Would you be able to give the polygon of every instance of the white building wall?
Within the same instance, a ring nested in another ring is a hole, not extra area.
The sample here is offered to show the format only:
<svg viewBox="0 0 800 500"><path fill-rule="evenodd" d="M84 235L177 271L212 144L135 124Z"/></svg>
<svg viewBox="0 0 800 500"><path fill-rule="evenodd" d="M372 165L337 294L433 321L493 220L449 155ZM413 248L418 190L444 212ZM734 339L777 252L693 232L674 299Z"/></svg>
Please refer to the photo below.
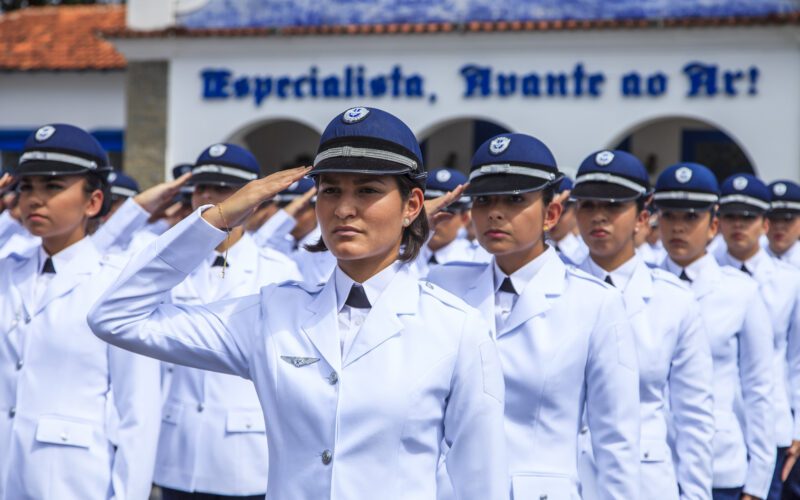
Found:
<svg viewBox="0 0 800 500"><path fill-rule="evenodd" d="M120 71L113 72L28 72L0 73L0 129L32 129L47 123L62 122L73 124L89 130L110 128L117 129L125 129L125 73Z"/></svg>
<svg viewBox="0 0 800 500"><path fill-rule="evenodd" d="M800 179L800 60L797 41L800 30L794 27L770 28L635 30L500 34L271 37L257 38L122 40L118 45L130 59L170 58L168 164L192 157L205 145L231 137L239 130L265 120L294 119L321 131L333 116L352 105L378 106L402 117L418 135L425 136L444 122L460 118L481 116L513 130L533 134L550 146L564 170L572 171L589 151L614 145L640 125L661 118L678 116L702 120L720 128L740 144L760 174L767 180L782 177ZM389 72L396 63L402 65L405 74L418 73L425 77L425 93L436 93L436 99L380 98L299 99L270 97L257 107L251 98L203 101L201 71L208 68L227 68L240 75L297 76L307 74L311 65L319 67L319 74L340 73L346 65L364 64L368 75ZM465 99L460 68L466 64L489 65L498 71L533 72L571 71L580 61L588 72L602 71L606 78L601 97L498 97ZM755 65L760 69L756 95L687 98L688 82L681 69L692 60L717 64L723 69L746 69ZM670 76L669 91L661 97L624 98L619 88L619 77L634 69L642 75L660 71Z"/></svg>

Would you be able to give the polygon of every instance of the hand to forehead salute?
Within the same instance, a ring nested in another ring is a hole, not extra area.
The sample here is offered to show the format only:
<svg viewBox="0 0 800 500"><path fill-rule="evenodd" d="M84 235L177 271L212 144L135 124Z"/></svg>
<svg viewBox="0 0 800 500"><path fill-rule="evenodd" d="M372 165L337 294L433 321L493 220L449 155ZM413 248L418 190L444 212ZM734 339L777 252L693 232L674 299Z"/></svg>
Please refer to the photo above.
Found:
<svg viewBox="0 0 800 500"><path fill-rule="evenodd" d="M241 225L261 203L269 200L311 171L311 167L298 167L275 173L266 177L251 181L226 200L218 205L219 210L208 210L204 212L203 218L216 227L223 229L227 229Z"/></svg>

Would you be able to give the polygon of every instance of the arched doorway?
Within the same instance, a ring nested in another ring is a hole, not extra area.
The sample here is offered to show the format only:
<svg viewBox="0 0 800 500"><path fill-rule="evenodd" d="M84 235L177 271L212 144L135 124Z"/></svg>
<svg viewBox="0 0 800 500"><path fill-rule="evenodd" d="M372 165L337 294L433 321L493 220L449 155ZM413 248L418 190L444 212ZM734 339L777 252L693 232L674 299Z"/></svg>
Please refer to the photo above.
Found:
<svg viewBox="0 0 800 500"><path fill-rule="evenodd" d="M700 163L707 166L713 170L720 182L729 176L739 172L754 173L754 167L744 148L738 141L725 131L711 123L693 118L683 117L664 117L642 123L623 133L610 143L609 147L631 152L644 162L653 180L664 169L670 165L683 161Z"/></svg>
<svg viewBox="0 0 800 500"><path fill-rule="evenodd" d="M491 121L479 118L459 118L435 125L422 133L418 137L423 155L423 160L428 170L443 167L455 168L468 174L472 156L478 146L490 138L498 134L511 132L510 130L502 125Z"/></svg>
<svg viewBox="0 0 800 500"><path fill-rule="evenodd" d="M261 166L262 174L267 175L276 171L296 166L312 164L319 143L320 133L310 126L298 121L289 119L280 119L259 122L245 127L230 136L228 141L245 147L255 155Z"/></svg>

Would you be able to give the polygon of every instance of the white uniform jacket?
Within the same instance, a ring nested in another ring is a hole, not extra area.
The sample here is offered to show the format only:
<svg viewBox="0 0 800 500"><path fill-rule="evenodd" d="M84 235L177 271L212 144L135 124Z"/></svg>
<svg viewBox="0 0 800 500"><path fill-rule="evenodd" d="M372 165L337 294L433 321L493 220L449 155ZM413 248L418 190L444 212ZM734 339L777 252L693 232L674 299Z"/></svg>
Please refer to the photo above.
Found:
<svg viewBox="0 0 800 500"><path fill-rule="evenodd" d="M183 491L193 491L236 496L262 494L266 491L268 471L268 451L264 420L253 382L240 377L181 366L173 366L170 387L165 401L154 480L156 484ZM212 253L200 266L172 291L172 301L176 304L198 305L258 293L261 287L273 283L301 279L293 260L270 248L259 249L250 235L245 234L229 251L224 279L220 275L221 267L211 267L216 253Z"/></svg>
<svg viewBox="0 0 800 500"><path fill-rule="evenodd" d="M562 254L562 261L564 256L566 258L565 262L570 262L576 265L581 263L589 255L589 251L588 247L580 236L570 232L561 240L557 242L551 239L548 243L555 248L558 253Z"/></svg>
<svg viewBox="0 0 800 500"><path fill-rule="evenodd" d="M311 284L324 283L329 279L337 262L330 252L309 252L304 245L316 243L321 238L321 233L318 227L313 230L298 243L290 233L297 223L285 210L279 210L256 231L251 234L260 248L268 247L278 251L289 257L296 263L302 274L304 280Z"/></svg>
<svg viewBox="0 0 800 500"><path fill-rule="evenodd" d="M635 336L639 370L640 417L641 425L640 455L641 459L641 499L661 499L704 500L711 497L712 479L712 441L714 434L712 383L713 363L708 340L698 306L692 293L677 277L664 270L651 268L637 254L618 271L628 274L621 279L616 271L611 273L612 280L622 290L626 310ZM588 258L579 267L602 280L608 275ZM581 454L581 460L592 461L587 467L581 467L581 472L594 469L591 448ZM668 440L669 418L673 420L675 432L671 444Z"/></svg>
<svg viewBox="0 0 800 500"><path fill-rule="evenodd" d="M619 293L591 276L564 264L552 248L538 258L546 261L520 294L504 326L498 331L495 326L494 264L454 264L439 266L431 272L430 280L464 299L469 304L479 309L486 321L490 322L500 355L506 386L505 422L513 500L566 499L579 498L577 463L577 443L584 405L588 406L587 414L598 465L599 497L605 499L637 499L639 488L639 406L637 361L632 334Z"/></svg>
<svg viewBox="0 0 800 500"><path fill-rule="evenodd" d="M779 256L772 252L769 248L768 244L761 245L766 249L769 254L775 258L792 266L795 268L800 269L800 242L796 242L783 254Z"/></svg>
<svg viewBox="0 0 800 500"><path fill-rule="evenodd" d="M714 413L716 430L713 442L714 455L713 487L718 488L744 487L744 492L760 498L766 498L775 465L775 448L773 414L770 398L772 389L773 335L769 314L760 296L757 283L739 270L719 266L712 254L708 253L684 269L691 282L691 288L699 302L711 348L714 365ZM668 258L662 263L665 268L677 276L684 270Z"/></svg>
<svg viewBox="0 0 800 500"><path fill-rule="evenodd" d="M89 323L98 336L121 347L169 362L237 375L254 380L266 422L270 465L267 495L268 500L371 498L421 500L436 498L436 469L443 439L450 444L451 471L460 499L483 500L505 498L508 492L506 455L503 434L503 384L497 352L478 313L439 287L412 279L405 268L397 273L372 307L346 356L342 359L338 336L336 286L332 279L324 287L294 282L262 288L260 294L201 306L161 304L171 288L186 277L224 237L224 233L204 222L199 210L167 232L134 259L89 314Z"/></svg>
<svg viewBox="0 0 800 500"><path fill-rule="evenodd" d="M465 238L457 238L449 244L434 252L427 245L423 246L418 256L414 261L412 267L417 275L424 278L429 274L430 269L438 265L454 262L489 262L491 259L491 254L478 252L474 249L470 241ZM435 262L431 262L431 258L435 256Z"/></svg>
<svg viewBox="0 0 800 500"><path fill-rule="evenodd" d="M795 411L793 416L792 408L800 409L800 271L785 263L772 258L766 251L761 250L744 264L754 279L758 282L762 298L770 314L774 335L773 390L771 400L774 412L776 446L787 447L791 445L792 440L800 440L800 411ZM739 270L743 263L726 252L717 258L719 264Z"/></svg>
<svg viewBox="0 0 800 500"><path fill-rule="evenodd" d="M40 238L31 235L25 227L12 217L8 209L0 213L0 259L8 256L14 253L22 255L39 246L41 242Z"/></svg>
<svg viewBox="0 0 800 500"><path fill-rule="evenodd" d="M68 249L74 257L63 263L55 256L57 272L41 293L41 299L35 300L36 281L40 270L39 248L22 257L14 256L0 261L0 438L0 498L12 500L23 499L147 499L150 493L160 417L159 372L158 363L103 343L93 335L86 322L86 313L105 288L113 282L122 267L102 258L86 237ZM120 420L110 427L106 417L114 412Z"/></svg>

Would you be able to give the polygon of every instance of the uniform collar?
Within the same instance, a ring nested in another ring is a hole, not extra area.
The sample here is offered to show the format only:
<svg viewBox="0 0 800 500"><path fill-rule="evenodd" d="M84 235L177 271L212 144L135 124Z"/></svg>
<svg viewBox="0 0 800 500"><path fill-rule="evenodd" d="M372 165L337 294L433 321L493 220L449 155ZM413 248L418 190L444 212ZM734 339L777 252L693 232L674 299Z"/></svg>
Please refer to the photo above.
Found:
<svg viewBox="0 0 800 500"><path fill-rule="evenodd" d="M509 277L515 290L520 294L534 278L542 267L553 257L558 258L553 247L547 247L545 251L540 255L509 276L506 275L499 267L494 257L492 261L494 280L494 289L495 293L498 291L504 279Z"/></svg>
<svg viewBox="0 0 800 500"><path fill-rule="evenodd" d="M468 241L469 240L456 238L449 244L435 251L431 250L429 246L425 244L424 251L424 256L426 263L433 254L439 263L444 263L461 260L463 257L463 250L470 245Z"/></svg>
<svg viewBox="0 0 800 500"><path fill-rule="evenodd" d="M397 261L370 278L365 282L361 284L371 305L375 305L382 292L385 290L399 270L402 264L401 262ZM344 306L351 289L356 282L351 278L337 265L334 272L337 306L337 311L341 311Z"/></svg>
<svg viewBox="0 0 800 500"><path fill-rule="evenodd" d="M736 258L726 251L721 258L721 264L731 266L740 269L744 265L750 273L754 275L758 273L760 268L771 258L763 249L759 248L755 255L745 261L741 261Z"/></svg>
<svg viewBox="0 0 800 500"><path fill-rule="evenodd" d="M601 267L588 256L586 260L587 264L586 269L589 273L601 280L605 280L606 276L610 276L614 286L621 290L625 289L630 281L639 264L642 259L638 254L634 254L634 256L620 266L610 272L607 271Z"/></svg>
<svg viewBox="0 0 800 500"><path fill-rule="evenodd" d="M43 246L44 245L40 245L38 251L38 270L40 273L45 261L49 258L52 259L53 265L57 273L64 271L72 260L77 256L87 254L84 250L86 246L92 244L89 236L84 238L62 250L54 255L48 255Z"/></svg>
<svg viewBox="0 0 800 500"><path fill-rule="evenodd" d="M668 256L665 260L665 265L667 270L679 277L683 270L692 282L697 281L701 277L714 269L718 269L718 265L715 258L711 253L707 252L705 255L695 261L685 268L682 267L676 263Z"/></svg>
<svg viewBox="0 0 800 500"><path fill-rule="evenodd" d="M773 257L779 260L787 262L792 262L793 260L794 254L800 254L800 240L788 248L783 254L779 255L776 254L769 248L768 243L766 247L765 247L767 252Z"/></svg>
<svg viewBox="0 0 800 500"><path fill-rule="evenodd" d="M578 237L573 232L568 232L560 241L554 242L556 247L562 252L569 253L579 248L580 246L580 241Z"/></svg>

